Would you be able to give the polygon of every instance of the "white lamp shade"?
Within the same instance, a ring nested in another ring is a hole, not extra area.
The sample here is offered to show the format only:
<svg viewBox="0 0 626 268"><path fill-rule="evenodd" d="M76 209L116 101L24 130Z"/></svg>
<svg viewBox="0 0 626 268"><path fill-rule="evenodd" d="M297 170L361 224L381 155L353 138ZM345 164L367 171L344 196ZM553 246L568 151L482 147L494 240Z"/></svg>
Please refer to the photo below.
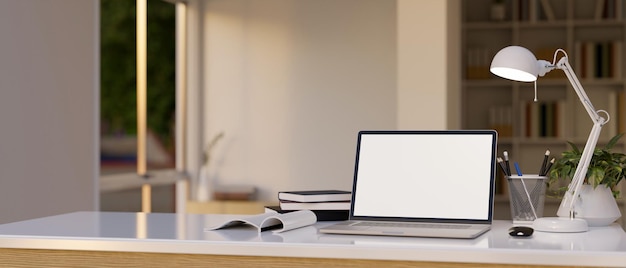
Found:
<svg viewBox="0 0 626 268"><path fill-rule="evenodd" d="M516 46L509 46L500 50L494 57L491 64L490 69L491 72L496 75L504 78L517 81L528 82L536 81L540 70L539 64L533 53L524 47Z"/></svg>

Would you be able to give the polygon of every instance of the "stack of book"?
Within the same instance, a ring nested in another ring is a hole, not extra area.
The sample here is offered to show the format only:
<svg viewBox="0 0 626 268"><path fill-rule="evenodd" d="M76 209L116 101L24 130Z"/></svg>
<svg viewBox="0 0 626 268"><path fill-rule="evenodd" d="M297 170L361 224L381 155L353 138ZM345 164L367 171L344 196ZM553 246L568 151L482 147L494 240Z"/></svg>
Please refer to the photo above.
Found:
<svg viewBox="0 0 626 268"><path fill-rule="evenodd" d="M338 190L318 190L316 191L284 191L278 193L279 206L272 206L266 207L266 212L274 211L279 213L283 213L300 210L312 210L316 215L318 221L329 221L348 220L351 198L351 192Z"/></svg>

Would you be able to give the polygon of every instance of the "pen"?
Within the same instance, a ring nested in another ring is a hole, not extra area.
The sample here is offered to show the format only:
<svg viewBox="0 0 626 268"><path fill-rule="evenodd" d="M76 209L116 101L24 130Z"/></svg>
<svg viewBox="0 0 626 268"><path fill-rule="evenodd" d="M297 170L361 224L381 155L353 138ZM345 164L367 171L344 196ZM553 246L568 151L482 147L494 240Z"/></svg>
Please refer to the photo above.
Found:
<svg viewBox="0 0 626 268"><path fill-rule="evenodd" d="M505 176L510 176L510 174L507 174L506 168L505 168L503 159L501 157L497 157L497 162L502 170L502 172L503 172Z"/></svg>
<svg viewBox="0 0 626 268"><path fill-rule="evenodd" d="M552 158L549 163L548 163L546 168L543 174L539 174L542 176L547 176L551 168L555 162L555 158Z"/></svg>
<svg viewBox="0 0 626 268"><path fill-rule="evenodd" d="M541 169L539 169L539 175L543 176L544 175L546 171L546 167L548 164L548 158L550 158L550 150L546 150L546 154L543 157L543 161L541 163Z"/></svg>
<svg viewBox="0 0 626 268"><path fill-rule="evenodd" d="M544 175L548 172L546 170L547 166L550 153L550 151L548 150L546 150L545 153L542 163L539 173L539 175L543 176Z"/></svg>
<svg viewBox="0 0 626 268"><path fill-rule="evenodd" d="M517 172L518 176L523 176L522 172L517 162L514 162L514 165Z"/></svg>
<svg viewBox="0 0 626 268"><path fill-rule="evenodd" d="M508 152L506 151L503 152L504 157L506 172L506 174L510 176L511 175L510 164L508 154Z"/></svg>

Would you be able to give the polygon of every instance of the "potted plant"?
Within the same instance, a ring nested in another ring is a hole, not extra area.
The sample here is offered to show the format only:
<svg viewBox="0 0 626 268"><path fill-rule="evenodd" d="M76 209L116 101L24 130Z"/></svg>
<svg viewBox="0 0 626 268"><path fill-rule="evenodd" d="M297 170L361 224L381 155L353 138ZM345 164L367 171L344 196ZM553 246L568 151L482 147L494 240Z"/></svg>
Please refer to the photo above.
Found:
<svg viewBox="0 0 626 268"><path fill-rule="evenodd" d="M197 184L196 200L200 202L205 202L211 200L211 193L213 184L210 179L209 168L212 150L220 139L224 136L224 132L220 132L208 143L204 150L203 155L203 163L200 169Z"/></svg>
<svg viewBox="0 0 626 268"><path fill-rule="evenodd" d="M576 212L578 216L586 219L590 226L600 226L609 224L621 216L615 198L619 197L620 192L617 187L620 181L626 178L626 155L622 153L612 152L612 150L624 133L614 136L603 148L595 148L593 156L588 168L576 205ZM549 184L553 184L561 180L571 181L573 177L583 152L572 142L568 142L572 150L562 152L561 158L556 161L552 169L549 173ZM562 214L566 215L570 212L559 210L559 217ZM563 193L567 187L560 187L558 192ZM605 217L602 213L611 214ZM605 199L603 202L599 199ZM594 207L587 207L593 205Z"/></svg>

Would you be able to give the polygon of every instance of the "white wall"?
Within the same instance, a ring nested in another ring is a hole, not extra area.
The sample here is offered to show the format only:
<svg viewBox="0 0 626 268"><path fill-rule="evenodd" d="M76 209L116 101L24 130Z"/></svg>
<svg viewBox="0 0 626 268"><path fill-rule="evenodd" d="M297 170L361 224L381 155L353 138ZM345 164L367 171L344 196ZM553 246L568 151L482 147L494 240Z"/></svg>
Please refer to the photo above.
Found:
<svg viewBox="0 0 626 268"><path fill-rule="evenodd" d="M461 38L460 23L460 1L456 0L443 1L439 0L398 0L397 20L398 70L398 128L407 129L417 128L436 129L452 129L460 127L460 82L461 78L460 63L460 42Z"/></svg>
<svg viewBox="0 0 626 268"><path fill-rule="evenodd" d="M0 4L0 189L0 223L81 210L95 210L98 206L96 179L97 175L97 131L99 104L98 98L99 76L99 1L71 0L41 1L37 0L2 0Z"/></svg>
<svg viewBox="0 0 626 268"><path fill-rule="evenodd" d="M197 112L194 120L204 125L196 143L204 144L220 131L225 131L225 139L216 147L211 165L217 183L239 183L252 184L261 188L261 200L275 200L276 191L285 190L331 188L350 189L352 182L356 134L361 129L429 128L447 128L448 84L441 73L446 69L445 59L434 68L421 73L422 59L401 61L415 49L434 58L445 57L448 37L437 38L421 47L397 43L409 39L417 40L432 33L415 33L412 23L434 23L429 19L419 18L420 14L435 11L447 13L447 4L432 0L426 10L415 10L414 17L404 11L404 7L415 8L412 1L364 0L213 0L209 1L190 1L190 66L189 83L192 101L203 100L190 109ZM190 170L198 170L197 152L190 152ZM433 117L418 114L423 103L438 109L427 113ZM435 79L430 83L412 77L420 76ZM433 27L435 35L446 27ZM426 50L443 44L444 49Z"/></svg>

